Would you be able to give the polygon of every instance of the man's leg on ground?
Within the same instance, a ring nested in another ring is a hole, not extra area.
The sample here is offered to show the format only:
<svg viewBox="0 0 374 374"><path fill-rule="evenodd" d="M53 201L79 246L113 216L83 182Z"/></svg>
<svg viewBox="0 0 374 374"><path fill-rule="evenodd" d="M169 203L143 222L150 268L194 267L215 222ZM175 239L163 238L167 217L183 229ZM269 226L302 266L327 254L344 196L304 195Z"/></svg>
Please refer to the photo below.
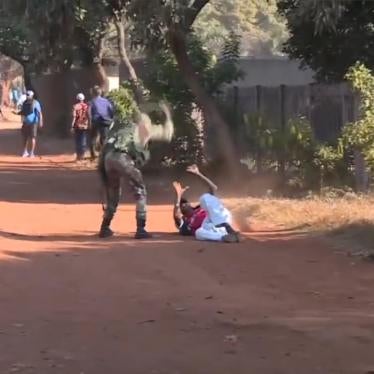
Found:
<svg viewBox="0 0 374 374"><path fill-rule="evenodd" d="M38 126L36 125L32 125L30 131L31 131L30 140L30 149L31 147L30 153L30 157L35 157L35 153L36 143L37 134Z"/></svg>
<svg viewBox="0 0 374 374"><path fill-rule="evenodd" d="M82 157L84 160L87 148L88 140L88 130L82 130Z"/></svg>
<svg viewBox="0 0 374 374"><path fill-rule="evenodd" d="M147 196L146 189L141 171L135 167L134 163L131 159L131 164L127 166L126 173L136 201L136 216L137 230L135 236L136 239L146 239L152 237L145 229L146 225L147 213Z"/></svg>
<svg viewBox="0 0 374 374"><path fill-rule="evenodd" d="M224 206L220 199L213 195L208 193L204 193L200 198L200 204L202 208L206 211L211 222L215 225L219 225L225 223L231 224L232 218L231 213Z"/></svg>
<svg viewBox="0 0 374 374"><path fill-rule="evenodd" d="M227 234L226 230L223 228L219 229L215 228L213 224L204 224L195 232L195 236L197 240L206 241L223 241L223 239Z"/></svg>
<svg viewBox="0 0 374 374"><path fill-rule="evenodd" d="M102 148L107 139L109 132L109 126L106 126L102 124L100 124L99 133L100 131L100 144L101 148Z"/></svg>
<svg viewBox="0 0 374 374"><path fill-rule="evenodd" d="M121 194L121 189L120 184L121 182L119 174L111 174L109 171L108 175L108 179L106 185L104 186L105 190L106 200L106 205L103 219L102 224L100 230L99 237L104 238L109 237L113 235L113 233L110 227L111 222L116 212L119 202Z"/></svg>
<svg viewBox="0 0 374 374"><path fill-rule="evenodd" d="M84 153L84 130L75 129L75 137L76 153L77 159L78 161L83 159Z"/></svg>
<svg viewBox="0 0 374 374"><path fill-rule="evenodd" d="M230 212L224 206L220 199L213 195L208 193L201 195L200 204L202 208L206 211L210 222L212 222L215 227L219 229L224 228L229 236L233 236L226 239L229 241L239 241L239 236L237 232L231 227L232 221L232 216Z"/></svg>
<svg viewBox="0 0 374 374"><path fill-rule="evenodd" d="M90 130L90 151L91 159L95 159L96 157L96 153L95 151L97 139L98 133L97 125L94 122Z"/></svg>
<svg viewBox="0 0 374 374"><path fill-rule="evenodd" d="M108 154L105 161L106 169L115 171L119 178L123 177L129 182L136 200L136 214L137 230L135 236L136 239L142 239L149 238L151 235L147 233L145 229L146 221L146 191L142 175L139 169L136 168L133 159L125 153L117 152L113 152ZM111 217L109 213L106 217L110 219ZM112 212L109 208L108 213ZM108 180L110 175L108 171Z"/></svg>
<svg viewBox="0 0 374 374"><path fill-rule="evenodd" d="M80 151L79 142L79 130L75 129L74 132L75 151L76 155L76 160L79 160L79 149Z"/></svg>
<svg viewBox="0 0 374 374"><path fill-rule="evenodd" d="M23 124L21 130L22 140L23 152L22 157L27 157L29 156L28 149L29 131L28 125Z"/></svg>
<svg viewBox="0 0 374 374"><path fill-rule="evenodd" d="M30 157L34 157L35 155L36 142L36 138L35 137L31 137L30 140Z"/></svg>

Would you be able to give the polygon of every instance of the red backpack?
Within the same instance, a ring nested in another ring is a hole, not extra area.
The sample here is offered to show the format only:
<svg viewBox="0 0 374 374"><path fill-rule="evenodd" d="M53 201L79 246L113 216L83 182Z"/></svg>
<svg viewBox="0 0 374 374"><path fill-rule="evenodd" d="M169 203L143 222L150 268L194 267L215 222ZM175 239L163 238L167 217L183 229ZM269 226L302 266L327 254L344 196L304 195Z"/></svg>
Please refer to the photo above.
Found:
<svg viewBox="0 0 374 374"><path fill-rule="evenodd" d="M74 105L74 111L75 119L74 128L82 130L84 130L88 129L89 118L88 115L88 104L87 104L83 102Z"/></svg>

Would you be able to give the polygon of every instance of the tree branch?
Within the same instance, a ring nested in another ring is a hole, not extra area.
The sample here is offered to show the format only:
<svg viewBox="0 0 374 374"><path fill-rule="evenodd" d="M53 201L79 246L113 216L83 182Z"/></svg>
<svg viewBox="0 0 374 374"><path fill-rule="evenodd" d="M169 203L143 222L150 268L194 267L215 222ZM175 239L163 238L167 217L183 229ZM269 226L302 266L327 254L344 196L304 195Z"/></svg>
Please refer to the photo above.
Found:
<svg viewBox="0 0 374 374"><path fill-rule="evenodd" d="M186 16L185 28L187 29L191 28L197 17L203 9L210 1L211 0L195 0Z"/></svg>

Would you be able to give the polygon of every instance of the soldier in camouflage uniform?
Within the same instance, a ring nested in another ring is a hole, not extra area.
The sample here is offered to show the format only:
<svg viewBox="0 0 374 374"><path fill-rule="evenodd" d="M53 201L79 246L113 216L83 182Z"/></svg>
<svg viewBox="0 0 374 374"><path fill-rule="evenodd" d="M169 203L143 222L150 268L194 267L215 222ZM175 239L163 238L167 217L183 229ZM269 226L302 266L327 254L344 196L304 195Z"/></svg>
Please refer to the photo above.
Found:
<svg viewBox="0 0 374 374"><path fill-rule="evenodd" d="M171 142L174 131L174 127L169 110L165 104L161 106L166 116L166 121L164 125L153 125L149 117L143 113L138 113L134 122L115 121L100 156L99 163L99 172L102 178L104 184L106 195L106 206L104 211L104 215L99 235L102 239L113 235L110 225L116 211L121 195L121 179L124 178L128 181L133 191L136 202L136 218L137 228L135 236L136 239L145 239L152 236L145 230L146 222L146 189L140 169L148 160L150 155L147 146L150 140Z"/></svg>

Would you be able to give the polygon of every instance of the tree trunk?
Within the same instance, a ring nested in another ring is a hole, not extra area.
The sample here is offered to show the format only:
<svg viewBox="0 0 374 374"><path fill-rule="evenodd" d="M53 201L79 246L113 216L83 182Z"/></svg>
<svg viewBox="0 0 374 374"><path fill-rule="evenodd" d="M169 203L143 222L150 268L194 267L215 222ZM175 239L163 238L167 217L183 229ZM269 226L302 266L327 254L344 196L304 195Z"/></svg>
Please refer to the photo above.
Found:
<svg viewBox="0 0 374 374"><path fill-rule="evenodd" d="M31 69L29 65L27 64L23 64L24 77L24 81L25 89L28 90L33 90L34 92L34 87L32 81L31 73Z"/></svg>
<svg viewBox="0 0 374 374"><path fill-rule="evenodd" d="M176 59L180 71L183 76L186 83L196 98L198 104L202 109L207 123L212 125L217 132L218 138L218 145L220 153L227 165L229 174L235 174L238 169L238 164L236 161L236 153L230 132L228 126L219 112L214 101L211 96L209 96L202 85L197 74L194 69L187 52L187 48L186 41L182 32L178 30L170 30L168 41L171 49Z"/></svg>
<svg viewBox="0 0 374 374"><path fill-rule="evenodd" d="M10 84L9 80L7 78L3 78L5 79L1 82L1 97L0 108L3 106L10 106L11 103L10 102L9 96Z"/></svg>
<svg viewBox="0 0 374 374"><path fill-rule="evenodd" d="M109 84L106 72L102 64L105 46L105 33L102 33L98 40L97 46L96 47L95 56L93 60L92 66L93 70L94 80L98 82L97 85L99 85L106 93L109 89Z"/></svg>
<svg viewBox="0 0 374 374"><path fill-rule="evenodd" d="M365 193L368 191L369 183L369 176L368 174L366 162L363 155L361 151L355 149L354 154L355 178L356 184L356 191L359 192Z"/></svg>
<svg viewBox="0 0 374 374"><path fill-rule="evenodd" d="M369 176L365 159L363 154L361 150L355 148L354 153L354 160L355 176L356 192L367 192L369 185ZM359 120L360 116L360 99L361 101L360 95L356 93L353 99L353 115L354 121Z"/></svg>
<svg viewBox="0 0 374 374"><path fill-rule="evenodd" d="M142 90L140 86L139 80L135 70L131 62L127 52L126 39L126 33L125 29L124 22L121 18L117 18L114 23L117 31L117 38L118 50L121 62L125 65L128 71L129 75L129 79L132 85L136 101L139 103L143 101L143 95Z"/></svg>
<svg viewBox="0 0 374 374"><path fill-rule="evenodd" d="M109 84L106 72L102 64L103 63L94 63L92 67L93 75L93 80L98 83L96 84L99 86L106 92L109 90Z"/></svg>

